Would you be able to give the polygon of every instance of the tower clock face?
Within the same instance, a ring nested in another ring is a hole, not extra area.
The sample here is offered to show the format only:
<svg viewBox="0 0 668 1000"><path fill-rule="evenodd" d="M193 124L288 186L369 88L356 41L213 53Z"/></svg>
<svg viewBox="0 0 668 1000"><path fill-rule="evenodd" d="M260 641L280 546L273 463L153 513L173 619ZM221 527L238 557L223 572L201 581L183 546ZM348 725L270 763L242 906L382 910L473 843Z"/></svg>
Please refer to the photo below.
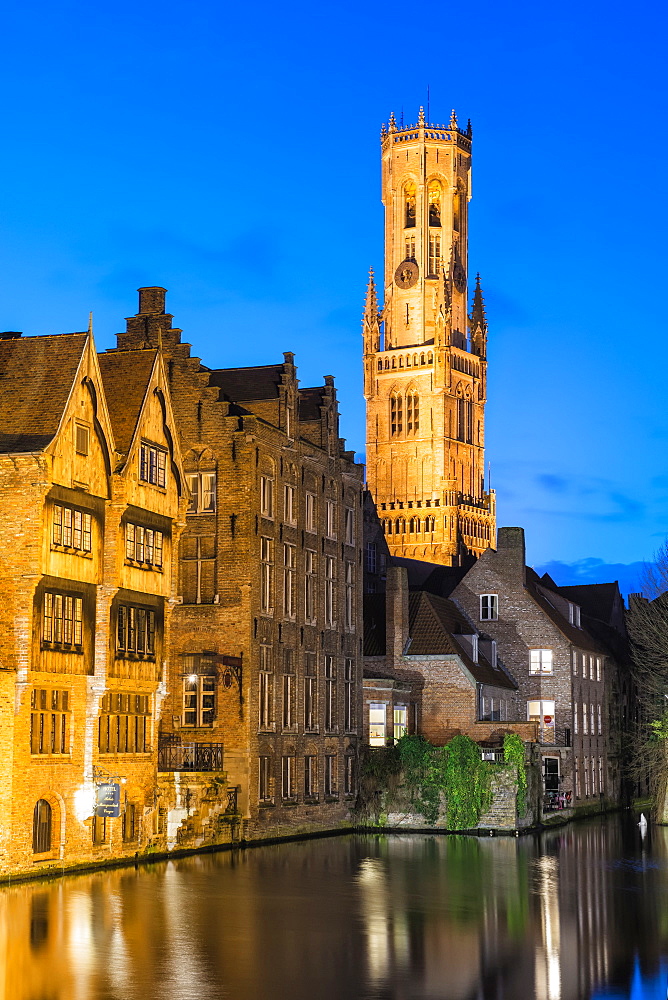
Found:
<svg viewBox="0 0 668 1000"><path fill-rule="evenodd" d="M414 261L406 259L396 268L394 279L397 286L403 289L408 289L415 285L418 279L419 272L417 264Z"/></svg>
<svg viewBox="0 0 668 1000"><path fill-rule="evenodd" d="M466 275L464 269L460 263L457 263L454 268L453 277L455 286L458 292L464 292L466 285Z"/></svg>

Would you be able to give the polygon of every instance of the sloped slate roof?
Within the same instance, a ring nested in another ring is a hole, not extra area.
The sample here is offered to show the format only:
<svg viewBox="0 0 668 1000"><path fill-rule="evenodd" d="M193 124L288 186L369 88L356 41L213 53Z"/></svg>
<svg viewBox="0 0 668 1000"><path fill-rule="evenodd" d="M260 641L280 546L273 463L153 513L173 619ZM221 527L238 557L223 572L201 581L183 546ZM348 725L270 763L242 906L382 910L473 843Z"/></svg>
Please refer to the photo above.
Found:
<svg viewBox="0 0 668 1000"><path fill-rule="evenodd" d="M228 400L236 402L278 398L279 394L278 387L282 384L283 365L275 365L230 369L211 370L209 374L209 385L220 388L222 397Z"/></svg>
<svg viewBox="0 0 668 1000"><path fill-rule="evenodd" d="M114 351L102 354L98 357L116 449L123 454L128 454L155 361L157 351L153 349L140 350Z"/></svg>
<svg viewBox="0 0 668 1000"><path fill-rule="evenodd" d="M87 333L76 333L0 340L0 451L5 453L42 451L52 441L58 429L87 340Z"/></svg>
<svg viewBox="0 0 668 1000"><path fill-rule="evenodd" d="M406 568L408 576L409 585L410 589L421 589L442 597L448 597L467 572L470 566L454 567L448 567L419 560L401 557L392 557L392 564ZM406 516L404 511L402 516Z"/></svg>
<svg viewBox="0 0 668 1000"><path fill-rule="evenodd" d="M527 572L527 590L533 599L568 640L576 647L598 653L603 654L607 651L584 627L579 628L571 624L568 620L548 599L540 590Z"/></svg>
<svg viewBox="0 0 668 1000"><path fill-rule="evenodd" d="M591 617L607 623L611 622L613 615L615 604L619 591L617 582L609 583L566 586L558 586L558 593L574 603L578 604L584 612Z"/></svg>
<svg viewBox="0 0 668 1000"><path fill-rule="evenodd" d="M324 404L324 391L323 387L312 387L298 389L299 409L299 419L305 421L320 420L321 416L321 408Z"/></svg>

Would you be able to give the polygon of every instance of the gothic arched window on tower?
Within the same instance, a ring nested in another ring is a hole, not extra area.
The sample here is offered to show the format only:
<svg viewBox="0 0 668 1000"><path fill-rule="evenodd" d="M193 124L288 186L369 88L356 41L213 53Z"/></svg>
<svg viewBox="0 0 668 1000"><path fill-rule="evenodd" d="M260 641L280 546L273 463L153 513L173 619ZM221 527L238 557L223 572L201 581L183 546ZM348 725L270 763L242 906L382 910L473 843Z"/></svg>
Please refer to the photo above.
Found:
<svg viewBox="0 0 668 1000"><path fill-rule="evenodd" d="M441 256L441 235L429 234L429 276L437 276L440 274L442 265Z"/></svg>
<svg viewBox="0 0 668 1000"><path fill-rule="evenodd" d="M428 190L429 212L429 227L441 227L441 184L436 180L432 180L429 184Z"/></svg>
<svg viewBox="0 0 668 1000"><path fill-rule="evenodd" d="M417 432L419 428L419 395L411 390L407 395L406 400L406 428L408 434Z"/></svg>
<svg viewBox="0 0 668 1000"><path fill-rule="evenodd" d="M390 402L390 412L391 436L397 436L402 434L403 430L403 401L401 396L397 393L393 393Z"/></svg>
<svg viewBox="0 0 668 1000"><path fill-rule="evenodd" d="M460 218L461 200L459 191L457 191L453 198L453 230L460 232Z"/></svg>
<svg viewBox="0 0 668 1000"><path fill-rule="evenodd" d="M405 217L404 228L411 228L416 226L416 186L414 182L408 181L404 188Z"/></svg>

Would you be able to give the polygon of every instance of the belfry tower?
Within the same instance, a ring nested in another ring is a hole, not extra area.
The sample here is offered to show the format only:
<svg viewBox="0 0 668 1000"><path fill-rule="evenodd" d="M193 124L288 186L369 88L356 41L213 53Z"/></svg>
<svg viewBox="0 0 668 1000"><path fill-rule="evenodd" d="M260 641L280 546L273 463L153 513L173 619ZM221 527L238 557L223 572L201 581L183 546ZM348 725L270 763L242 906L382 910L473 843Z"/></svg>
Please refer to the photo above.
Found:
<svg viewBox="0 0 668 1000"><path fill-rule="evenodd" d="M369 278L363 324L364 352L364 390L367 403L367 477L391 554L455 566L495 544L495 498L484 482L484 423L487 325L480 281L476 280L470 317L467 309L468 231L468 203L470 196L471 128L460 130L454 110L448 126L428 124L421 107L417 124L398 127L393 114L382 128L382 200L385 207L385 303L379 312L373 274Z"/></svg>

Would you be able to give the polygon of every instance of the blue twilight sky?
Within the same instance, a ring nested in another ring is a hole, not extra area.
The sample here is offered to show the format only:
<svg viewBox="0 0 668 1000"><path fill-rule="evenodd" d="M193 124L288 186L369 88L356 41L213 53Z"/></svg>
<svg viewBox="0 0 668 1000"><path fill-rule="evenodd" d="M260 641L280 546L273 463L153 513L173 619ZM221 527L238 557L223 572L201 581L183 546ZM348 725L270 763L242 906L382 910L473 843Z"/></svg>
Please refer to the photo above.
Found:
<svg viewBox="0 0 668 1000"><path fill-rule="evenodd" d="M668 413L664 388L668 358L663 287L667 253L665 7L657 2L499 3L458 4L386 2L291 3L172 2L27 3L4 6L1 23L4 154L0 158L0 327L32 334L85 329L92 308L98 347L111 346L125 316L136 312L136 287L156 283L169 288L168 306L197 355L212 367L279 362L285 349L295 351L303 386L333 373L340 393L343 433L356 451L364 452L360 319L368 268L382 269L382 213L379 198L379 127L392 110L413 122L430 86L431 121L447 121L452 106L474 125L474 163L469 272L482 274L490 324L487 454L498 496L499 523L526 527L529 561L540 566L556 561L581 579L601 578L651 556L668 532Z"/></svg>

